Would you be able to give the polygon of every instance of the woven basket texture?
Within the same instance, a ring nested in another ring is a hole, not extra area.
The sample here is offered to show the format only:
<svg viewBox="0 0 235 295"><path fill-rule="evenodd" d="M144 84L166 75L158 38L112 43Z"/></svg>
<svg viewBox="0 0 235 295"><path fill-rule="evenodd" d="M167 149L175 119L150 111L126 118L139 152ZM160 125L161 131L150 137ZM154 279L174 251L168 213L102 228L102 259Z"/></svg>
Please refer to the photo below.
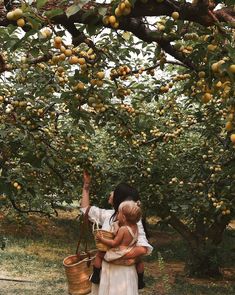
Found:
<svg viewBox="0 0 235 295"><path fill-rule="evenodd" d="M103 237L106 239L110 240L114 239L114 234L112 232L100 229L96 229L95 231L94 229L94 234L96 238L96 236L97 232L101 232ZM96 248L100 251L106 252L107 251L111 248L110 247L102 243L102 242L95 238L95 239L96 244Z"/></svg>
<svg viewBox="0 0 235 295"><path fill-rule="evenodd" d="M70 295L84 295L90 293L91 289L91 283L89 280L89 278L92 272L92 263L95 256L96 251L92 250L94 251L89 252L89 257L87 253L80 253L77 255L71 255L67 257L63 260L63 263L67 279L68 286L68 290Z"/></svg>

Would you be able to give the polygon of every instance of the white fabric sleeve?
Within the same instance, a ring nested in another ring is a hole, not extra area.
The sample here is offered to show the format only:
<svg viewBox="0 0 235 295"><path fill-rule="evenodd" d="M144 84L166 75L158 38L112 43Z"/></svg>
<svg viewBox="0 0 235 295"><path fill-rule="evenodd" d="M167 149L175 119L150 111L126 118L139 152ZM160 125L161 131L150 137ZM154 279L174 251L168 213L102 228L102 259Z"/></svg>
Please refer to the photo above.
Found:
<svg viewBox="0 0 235 295"><path fill-rule="evenodd" d="M147 254L145 255L150 255L152 253L153 247L149 244L147 239L146 236L143 226L141 219L137 224L138 226L138 238L136 246L143 246L147 248Z"/></svg>
<svg viewBox="0 0 235 295"><path fill-rule="evenodd" d="M103 209L100 208L95 206L91 206L89 211L88 216L89 220L94 223L97 223L102 226L106 218L110 217L113 210L109 210ZM79 209L84 213L82 214L85 214L87 207Z"/></svg>

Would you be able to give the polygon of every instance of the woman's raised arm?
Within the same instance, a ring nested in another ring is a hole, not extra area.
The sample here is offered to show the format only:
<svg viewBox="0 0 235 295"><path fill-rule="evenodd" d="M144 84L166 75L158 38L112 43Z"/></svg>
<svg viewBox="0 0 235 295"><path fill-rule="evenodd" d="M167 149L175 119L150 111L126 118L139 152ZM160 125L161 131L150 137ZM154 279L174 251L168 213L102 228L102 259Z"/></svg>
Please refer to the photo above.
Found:
<svg viewBox="0 0 235 295"><path fill-rule="evenodd" d="M88 172L86 171L84 171L83 174L83 186L82 193L81 208L85 208L89 206L90 204L90 195L89 197L90 188L91 178Z"/></svg>

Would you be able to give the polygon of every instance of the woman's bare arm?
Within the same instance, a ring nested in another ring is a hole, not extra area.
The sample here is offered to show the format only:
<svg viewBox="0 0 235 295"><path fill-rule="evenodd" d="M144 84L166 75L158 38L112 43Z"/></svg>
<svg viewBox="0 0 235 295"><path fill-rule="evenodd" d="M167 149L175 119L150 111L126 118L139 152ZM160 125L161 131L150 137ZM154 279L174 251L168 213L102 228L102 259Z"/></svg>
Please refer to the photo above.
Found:
<svg viewBox="0 0 235 295"><path fill-rule="evenodd" d="M89 206L90 204L90 200L89 196L90 188L91 178L88 172L86 171L84 171L83 174L83 186L82 193L81 208L85 208Z"/></svg>
<svg viewBox="0 0 235 295"><path fill-rule="evenodd" d="M136 246L131 250L124 256L112 262L112 263L120 265L132 265L136 263L136 259L146 254L148 250L147 249L146 247L142 246Z"/></svg>
<svg viewBox="0 0 235 295"><path fill-rule="evenodd" d="M137 247L132 247L134 248L130 250L123 258L124 259L131 259L136 258L140 256L144 256L143 255L147 254L147 248L143 246L135 246Z"/></svg>

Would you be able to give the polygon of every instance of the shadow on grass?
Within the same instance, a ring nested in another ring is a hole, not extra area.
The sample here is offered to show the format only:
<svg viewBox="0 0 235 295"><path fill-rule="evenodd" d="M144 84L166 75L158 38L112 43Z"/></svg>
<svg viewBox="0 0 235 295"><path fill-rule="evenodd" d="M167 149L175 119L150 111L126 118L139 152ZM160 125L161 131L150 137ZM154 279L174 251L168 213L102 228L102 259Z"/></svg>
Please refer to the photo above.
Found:
<svg viewBox="0 0 235 295"><path fill-rule="evenodd" d="M170 260L179 261L184 261L187 254L187 248L185 243L183 243L185 242L181 240L179 241L175 241L170 243L170 244L163 246L154 246L154 249L151 255L152 256L147 256L145 257L145 261L150 262L156 261L158 257L158 252L160 252L165 262L166 261L172 261Z"/></svg>
<svg viewBox="0 0 235 295"><path fill-rule="evenodd" d="M189 282L185 282L184 280L177 280L177 278L175 282L172 286L172 288L168 295L219 295L230 295L235 294L235 284L234 286L228 285L224 285L222 286L212 282L208 283L207 285L203 284L193 284Z"/></svg>
<svg viewBox="0 0 235 295"><path fill-rule="evenodd" d="M155 284L157 280L157 278L151 275L145 275L145 279L144 279L146 286L150 286L149 287L153 286L154 282Z"/></svg>

